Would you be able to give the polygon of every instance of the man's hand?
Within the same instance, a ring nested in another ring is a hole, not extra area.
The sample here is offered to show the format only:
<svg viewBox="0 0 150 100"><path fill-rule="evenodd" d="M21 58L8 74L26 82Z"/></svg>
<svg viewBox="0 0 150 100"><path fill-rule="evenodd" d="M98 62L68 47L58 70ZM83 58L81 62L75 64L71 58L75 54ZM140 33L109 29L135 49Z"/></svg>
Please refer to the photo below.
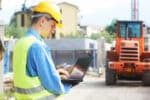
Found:
<svg viewBox="0 0 150 100"><path fill-rule="evenodd" d="M73 66L69 66L64 69L69 72L69 74L72 72Z"/></svg>
<svg viewBox="0 0 150 100"><path fill-rule="evenodd" d="M68 71L69 75L70 74L74 66L70 65L65 65L65 66L62 64L58 65L56 67L57 70L62 69L60 70L64 69L64 70Z"/></svg>
<svg viewBox="0 0 150 100"><path fill-rule="evenodd" d="M67 79L70 75L69 76L69 72L61 68L57 69L58 74L59 74L61 79L64 80L62 79Z"/></svg>

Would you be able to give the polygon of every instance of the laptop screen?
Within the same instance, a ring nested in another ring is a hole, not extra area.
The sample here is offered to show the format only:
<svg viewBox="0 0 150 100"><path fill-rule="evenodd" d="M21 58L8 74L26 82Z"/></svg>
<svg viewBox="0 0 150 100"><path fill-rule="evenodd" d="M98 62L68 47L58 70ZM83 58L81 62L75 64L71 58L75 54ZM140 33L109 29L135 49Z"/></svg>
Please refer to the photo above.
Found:
<svg viewBox="0 0 150 100"><path fill-rule="evenodd" d="M75 66L72 70L72 72L70 74L70 78L80 78L78 79L82 78L85 72L85 70L81 68L79 67L81 66Z"/></svg>
<svg viewBox="0 0 150 100"><path fill-rule="evenodd" d="M70 77L73 78L79 78L79 79L83 77L88 69L90 64L92 60L92 57L90 56L86 57L84 57L78 58L78 59L73 68L70 74Z"/></svg>

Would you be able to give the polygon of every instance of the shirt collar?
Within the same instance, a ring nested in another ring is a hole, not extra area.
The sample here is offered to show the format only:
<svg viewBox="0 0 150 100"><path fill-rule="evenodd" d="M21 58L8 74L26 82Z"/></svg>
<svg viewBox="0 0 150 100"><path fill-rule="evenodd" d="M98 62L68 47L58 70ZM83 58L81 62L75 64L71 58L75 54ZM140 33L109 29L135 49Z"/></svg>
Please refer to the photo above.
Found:
<svg viewBox="0 0 150 100"><path fill-rule="evenodd" d="M32 35L36 37L37 39L42 40L43 40L37 31L31 28L29 28L27 32L26 31L25 36L29 36Z"/></svg>

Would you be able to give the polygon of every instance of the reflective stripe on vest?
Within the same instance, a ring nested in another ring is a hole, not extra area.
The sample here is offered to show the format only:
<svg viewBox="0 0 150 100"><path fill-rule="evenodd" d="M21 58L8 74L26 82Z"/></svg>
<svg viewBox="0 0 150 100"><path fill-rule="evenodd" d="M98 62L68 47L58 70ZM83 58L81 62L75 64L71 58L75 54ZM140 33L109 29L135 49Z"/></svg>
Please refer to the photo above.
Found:
<svg viewBox="0 0 150 100"><path fill-rule="evenodd" d="M14 87L15 92L17 92L23 94L31 94L43 91L44 90L46 90L42 87L44 86L41 86L37 87L28 89L18 88L19 87ZM52 94L48 96L47 96L37 99L38 100L55 100L57 96L57 95Z"/></svg>
<svg viewBox="0 0 150 100"><path fill-rule="evenodd" d="M40 86L38 87L30 88L26 89L17 87L14 87L15 92L25 94L31 94L43 91L44 90L46 90L42 87L44 86Z"/></svg>

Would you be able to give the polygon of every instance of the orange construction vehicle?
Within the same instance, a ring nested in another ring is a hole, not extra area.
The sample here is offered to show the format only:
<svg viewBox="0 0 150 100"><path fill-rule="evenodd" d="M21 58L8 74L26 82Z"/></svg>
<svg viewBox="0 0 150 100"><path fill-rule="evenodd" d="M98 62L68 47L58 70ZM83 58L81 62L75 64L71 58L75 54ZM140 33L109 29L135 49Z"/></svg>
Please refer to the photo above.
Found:
<svg viewBox="0 0 150 100"><path fill-rule="evenodd" d="M116 84L117 80L120 79L138 79L142 80L144 85L150 85L150 52L144 50L144 26L145 26L142 21L117 21L116 26L116 43L114 48L113 48L109 51L107 51L106 70L105 81L106 85L111 85Z"/></svg>

